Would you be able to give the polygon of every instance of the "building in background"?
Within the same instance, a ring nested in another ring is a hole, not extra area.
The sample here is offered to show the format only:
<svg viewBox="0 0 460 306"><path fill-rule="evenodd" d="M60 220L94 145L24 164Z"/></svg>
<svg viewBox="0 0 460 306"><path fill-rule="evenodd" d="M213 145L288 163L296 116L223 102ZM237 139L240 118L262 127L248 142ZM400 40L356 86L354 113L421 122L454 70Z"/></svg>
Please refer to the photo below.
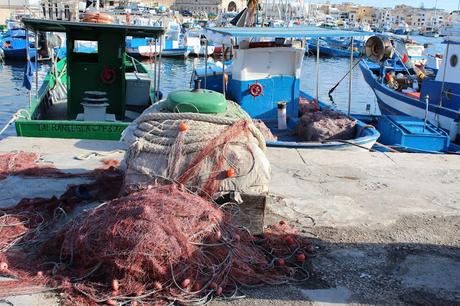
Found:
<svg viewBox="0 0 460 306"><path fill-rule="evenodd" d="M39 5L39 0L0 0L0 24L5 24L5 21L13 15L36 15L38 12Z"/></svg>
<svg viewBox="0 0 460 306"><path fill-rule="evenodd" d="M179 11L187 10L193 13L201 13L203 12L217 14L221 13L234 12L238 12L246 7L246 0L176 0L173 6L172 4L172 9Z"/></svg>

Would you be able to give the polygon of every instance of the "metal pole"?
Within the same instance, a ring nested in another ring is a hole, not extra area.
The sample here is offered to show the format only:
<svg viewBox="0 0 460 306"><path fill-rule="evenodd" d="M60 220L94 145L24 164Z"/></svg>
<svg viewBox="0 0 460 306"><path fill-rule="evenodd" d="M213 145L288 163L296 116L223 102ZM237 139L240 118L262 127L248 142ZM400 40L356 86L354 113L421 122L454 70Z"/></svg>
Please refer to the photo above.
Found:
<svg viewBox="0 0 460 306"><path fill-rule="evenodd" d="M38 100L38 31L35 31L35 93ZM46 36L46 33L45 34Z"/></svg>
<svg viewBox="0 0 460 306"><path fill-rule="evenodd" d="M205 49L206 47L205 54L205 69L204 84L204 88L207 89L207 77L208 61L208 40L206 37L205 44Z"/></svg>
<svg viewBox="0 0 460 306"><path fill-rule="evenodd" d="M351 109L352 91L352 79L353 61L354 51L353 49L354 37L351 37L351 42L350 51L351 49L349 68L349 84L348 103L348 115L349 117L351 113Z"/></svg>
<svg viewBox="0 0 460 306"><path fill-rule="evenodd" d="M157 52L157 38L154 38L154 50L151 56L152 56L154 62L153 63L153 78L154 96L154 102L158 101L157 100L157 59L156 50ZM152 53L152 47L150 44L150 50Z"/></svg>
<svg viewBox="0 0 460 306"><path fill-rule="evenodd" d="M222 68L223 76L222 74L223 83L223 87L222 91L225 98L226 95L226 91L225 72L225 44L222 44Z"/></svg>
<svg viewBox="0 0 460 306"><path fill-rule="evenodd" d="M318 36L317 41L316 60L316 101L319 102L319 85L320 79L319 81L320 69L319 63L320 59L320 39Z"/></svg>
<svg viewBox="0 0 460 306"><path fill-rule="evenodd" d="M30 60L29 47L29 33L27 27L25 32L26 38L26 54L27 64L25 65L29 65ZM29 111L31 107L31 98L32 100L31 94L31 90L29 90L28 93L28 97L29 99L28 101Z"/></svg>
<svg viewBox="0 0 460 306"><path fill-rule="evenodd" d="M423 131L425 131L425 128L427 124L427 120L429 108L429 95L426 95L425 98L425 109L424 124Z"/></svg>
<svg viewBox="0 0 460 306"><path fill-rule="evenodd" d="M162 51L163 40L163 36L164 35L160 36L160 45L159 50L160 50L159 54L158 71L158 80L157 78L158 84L158 95L160 92L160 83L161 69Z"/></svg>

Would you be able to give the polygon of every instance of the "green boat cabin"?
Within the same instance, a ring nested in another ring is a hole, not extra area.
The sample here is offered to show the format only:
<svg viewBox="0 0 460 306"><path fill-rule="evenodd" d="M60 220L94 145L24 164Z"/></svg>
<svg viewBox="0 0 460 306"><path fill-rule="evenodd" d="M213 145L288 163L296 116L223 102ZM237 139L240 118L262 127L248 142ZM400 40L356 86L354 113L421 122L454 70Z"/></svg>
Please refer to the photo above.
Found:
<svg viewBox="0 0 460 306"><path fill-rule="evenodd" d="M127 55L125 44L126 36L159 38L165 33L162 27L149 27L47 20L31 19L23 19L22 21L27 29L34 32L61 32L66 34L66 57L53 65L37 92L33 88L30 108L23 114L25 118L16 121L17 136L38 137L117 140L129 123L151 104L153 97L153 83L146 68L139 62Z"/></svg>

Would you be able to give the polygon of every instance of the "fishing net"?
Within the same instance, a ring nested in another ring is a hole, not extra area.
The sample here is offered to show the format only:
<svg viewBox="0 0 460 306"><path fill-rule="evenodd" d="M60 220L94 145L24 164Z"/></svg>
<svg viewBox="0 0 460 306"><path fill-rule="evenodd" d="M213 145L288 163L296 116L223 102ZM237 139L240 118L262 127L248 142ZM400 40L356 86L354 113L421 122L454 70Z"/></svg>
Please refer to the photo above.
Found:
<svg viewBox="0 0 460 306"><path fill-rule="evenodd" d="M123 162L124 174L119 171L115 160L103 160L104 169L82 174L94 180L90 183L70 186L61 197L23 199L16 206L0 211L0 267L0 274L12 278L3 282L0 288L0 297L13 294L41 292L50 288L63 293L63 303L70 305L89 305L103 303L114 305L132 304L159 305L171 303L186 304L206 303L215 297L240 297L239 287L304 281L307 277L306 258L312 247L309 241L284 222L271 226L263 235L255 236L237 222L240 212L238 204L220 200L219 205L209 196L233 191L248 193L267 192L270 175L270 166L264 154L265 141L254 124L238 111L220 116L185 113L181 114L171 113L146 112L130 126L124 135L124 140L129 146ZM7 163L6 176L31 167L41 170L37 165L37 156L25 155L23 163Z"/></svg>
<svg viewBox="0 0 460 306"><path fill-rule="evenodd" d="M277 141L277 136L273 135L273 134L266 124L262 120L258 119L253 119L253 122L255 126L256 126L263 136L266 142L267 141Z"/></svg>
<svg viewBox="0 0 460 306"><path fill-rule="evenodd" d="M57 177L71 177L75 175L64 173L55 168L52 164L41 161L39 154L35 153L19 151L19 152L0 154L0 181L11 175L26 177L50 177L48 178Z"/></svg>
<svg viewBox="0 0 460 306"><path fill-rule="evenodd" d="M203 303L215 297L236 297L240 286L251 286L263 284L279 284L304 280L309 277L305 266L306 258L313 249L310 241L284 222L271 226L262 236L254 236L233 221L238 212L238 206L231 203L218 205L184 189L183 185L173 185L154 186L125 195L83 211L78 207L85 201L72 199L76 194L75 186L59 198L23 203L9 210L9 214L24 210L43 218L32 223L30 219L19 218L23 224L19 228L27 227L29 232L15 245L7 249L0 257L0 273L17 279L1 283L0 296L16 293L31 293L45 290L45 286L64 292L65 304L91 304L102 303L113 304L131 302L150 305L172 303ZM100 182L90 184L99 192L108 191ZM81 212L71 217L72 210ZM7 264L8 268L1 270L2 264ZM93 198L103 198L99 194ZM112 181L113 187L118 185Z"/></svg>
<svg viewBox="0 0 460 306"><path fill-rule="evenodd" d="M236 191L242 193L260 193L267 192L270 178L270 166L265 154L265 139L245 113L234 106L229 108L235 110L219 116L193 113L175 113L157 112L165 106L160 103L146 111L125 130L123 139L129 148L124 160L126 171L125 184L126 188L144 186L157 182L171 181L183 184L188 188L201 190L203 194L213 195L230 191Z"/></svg>
<svg viewBox="0 0 460 306"><path fill-rule="evenodd" d="M336 139L346 140L354 138L356 131L356 120L350 118L342 113L331 110L323 110L319 111L307 112L302 115L296 128L296 134L307 141L324 141Z"/></svg>

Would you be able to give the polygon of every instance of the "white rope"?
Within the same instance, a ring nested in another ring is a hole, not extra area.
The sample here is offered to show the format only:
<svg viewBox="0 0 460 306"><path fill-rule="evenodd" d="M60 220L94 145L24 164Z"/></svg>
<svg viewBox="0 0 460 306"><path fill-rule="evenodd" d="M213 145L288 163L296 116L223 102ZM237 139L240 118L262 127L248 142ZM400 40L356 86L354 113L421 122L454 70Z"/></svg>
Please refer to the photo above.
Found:
<svg viewBox="0 0 460 306"><path fill-rule="evenodd" d="M124 154L125 152L126 151L119 149L121 150L115 150L107 152L96 152L96 151L85 154L74 156L74 159L79 160L87 160L94 157L101 157L114 155L119 154Z"/></svg>
<svg viewBox="0 0 460 306"><path fill-rule="evenodd" d="M21 109L14 113L10 120L6 123L0 131L0 135L4 133L10 125L18 119L22 118L29 119L30 119L30 115L28 111L24 109ZM21 115L24 111L26 114L26 116Z"/></svg>

